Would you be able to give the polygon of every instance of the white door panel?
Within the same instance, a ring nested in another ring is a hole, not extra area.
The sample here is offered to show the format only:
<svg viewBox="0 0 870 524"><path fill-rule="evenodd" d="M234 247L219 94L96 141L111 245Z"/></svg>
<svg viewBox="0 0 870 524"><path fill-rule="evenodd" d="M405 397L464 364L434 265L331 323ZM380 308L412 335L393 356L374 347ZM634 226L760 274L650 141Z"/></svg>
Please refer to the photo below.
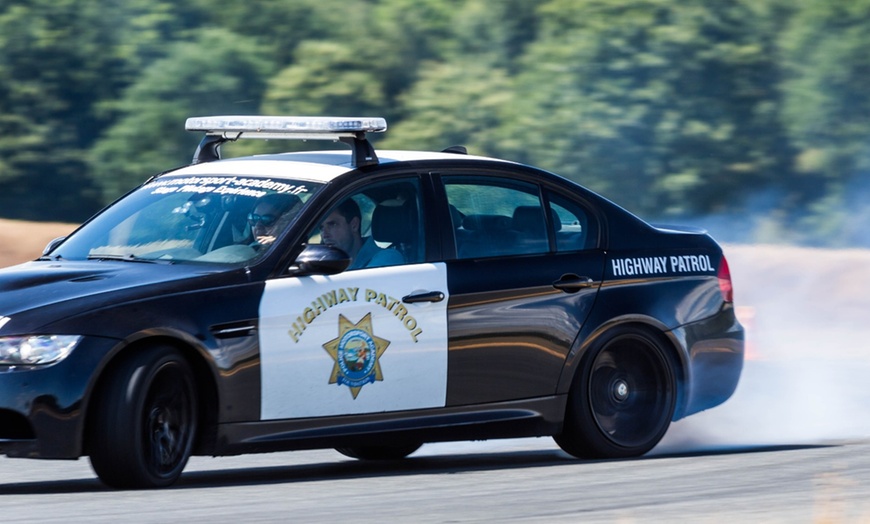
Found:
<svg viewBox="0 0 870 524"><path fill-rule="evenodd" d="M420 264L405 266L348 271L337 275L267 280L260 308L259 335L260 339L262 391L261 416L263 420L338 415L437 407L445 406L447 371L447 340L446 311L448 296L445 264ZM445 293L440 302L402 303L402 296L433 291Z"/></svg>

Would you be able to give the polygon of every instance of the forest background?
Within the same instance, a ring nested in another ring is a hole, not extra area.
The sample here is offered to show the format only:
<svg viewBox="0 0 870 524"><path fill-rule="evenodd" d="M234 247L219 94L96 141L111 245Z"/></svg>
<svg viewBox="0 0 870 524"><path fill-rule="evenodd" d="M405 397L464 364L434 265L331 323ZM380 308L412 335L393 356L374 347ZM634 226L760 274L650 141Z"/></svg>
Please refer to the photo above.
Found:
<svg viewBox="0 0 870 524"><path fill-rule="evenodd" d="M722 241L784 243L831 247L870 247L870 0L502 0L252 0L218 3L202 0L4 0L0 5L0 218L64 222L79 222L155 173L188 163L200 136L183 131L186 117L219 114L384 116L390 125L387 134L376 138L375 147L437 150L460 143L472 153L532 164L573 179L653 222L701 224ZM224 147L229 156L269 150L276 144L257 141Z"/></svg>

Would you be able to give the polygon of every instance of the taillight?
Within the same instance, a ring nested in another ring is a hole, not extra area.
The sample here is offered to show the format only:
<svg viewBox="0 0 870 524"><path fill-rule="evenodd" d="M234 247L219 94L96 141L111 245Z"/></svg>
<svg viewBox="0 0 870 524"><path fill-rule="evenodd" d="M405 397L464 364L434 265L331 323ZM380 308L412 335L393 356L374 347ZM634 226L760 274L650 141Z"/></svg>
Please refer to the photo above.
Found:
<svg viewBox="0 0 870 524"><path fill-rule="evenodd" d="M721 294L725 302L729 303L733 302L733 289L730 271L726 258L723 255L720 262L717 276Z"/></svg>

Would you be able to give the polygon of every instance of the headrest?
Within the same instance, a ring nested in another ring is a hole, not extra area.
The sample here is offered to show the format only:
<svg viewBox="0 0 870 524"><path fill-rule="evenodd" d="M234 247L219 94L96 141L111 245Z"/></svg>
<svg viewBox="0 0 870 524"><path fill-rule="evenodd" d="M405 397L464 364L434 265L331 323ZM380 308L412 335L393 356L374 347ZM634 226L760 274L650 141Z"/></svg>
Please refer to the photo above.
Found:
<svg viewBox="0 0 870 524"><path fill-rule="evenodd" d="M551 208L551 222L553 223L554 231L560 231L562 227L562 223L560 218L556 211L555 210Z"/></svg>
<svg viewBox="0 0 870 524"><path fill-rule="evenodd" d="M375 241L389 243L400 243L413 241L417 233L417 216L413 200L400 204L380 204L375 207L372 217L371 231Z"/></svg>
<svg viewBox="0 0 870 524"><path fill-rule="evenodd" d="M454 229L458 229L459 227L463 226L463 222L464 216L453 204L449 204L449 210L453 227Z"/></svg>
<svg viewBox="0 0 870 524"><path fill-rule="evenodd" d="M520 232L546 235L546 231L543 211L540 206L519 206L514 211L512 219L512 229Z"/></svg>
<svg viewBox="0 0 870 524"><path fill-rule="evenodd" d="M511 228L511 220L509 217L500 215L481 215L467 215L463 220L463 228L467 230L492 232L495 231L505 231Z"/></svg>
<svg viewBox="0 0 870 524"><path fill-rule="evenodd" d="M545 234L545 227L543 211L540 206L518 206L513 213L511 229L525 233ZM551 218L556 232L561 229L561 221L555 211L551 209Z"/></svg>

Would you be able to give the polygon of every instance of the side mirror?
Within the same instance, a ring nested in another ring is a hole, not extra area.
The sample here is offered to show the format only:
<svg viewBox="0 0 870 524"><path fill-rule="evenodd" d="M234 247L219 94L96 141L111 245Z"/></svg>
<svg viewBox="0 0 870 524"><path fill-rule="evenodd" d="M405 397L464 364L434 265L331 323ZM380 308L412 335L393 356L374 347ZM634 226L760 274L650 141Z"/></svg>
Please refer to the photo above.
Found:
<svg viewBox="0 0 870 524"><path fill-rule="evenodd" d="M67 238L63 236L55 238L48 243L44 249L42 253L43 256L48 255L52 251Z"/></svg>
<svg viewBox="0 0 870 524"><path fill-rule="evenodd" d="M350 265L351 261L350 257L343 250L327 245L307 245L289 268L290 273L298 276L314 274L320 274L331 275L340 273L346 269Z"/></svg>

